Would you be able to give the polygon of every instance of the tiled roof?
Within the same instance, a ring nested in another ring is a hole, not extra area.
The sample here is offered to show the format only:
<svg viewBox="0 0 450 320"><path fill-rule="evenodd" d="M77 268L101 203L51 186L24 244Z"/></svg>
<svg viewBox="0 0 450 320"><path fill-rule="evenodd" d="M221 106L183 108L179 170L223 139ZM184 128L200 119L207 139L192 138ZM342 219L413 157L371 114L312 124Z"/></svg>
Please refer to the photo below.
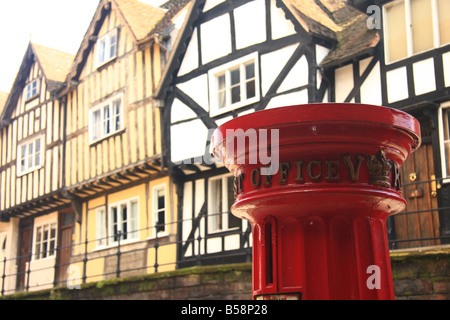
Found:
<svg viewBox="0 0 450 320"><path fill-rule="evenodd" d="M115 0L115 1L127 23L134 34L137 40L141 40L147 37L153 29L158 22L163 18L165 14L165 10L161 8L152 6L142 2L135 0Z"/></svg>
<svg viewBox="0 0 450 320"><path fill-rule="evenodd" d="M366 52L377 45L380 39L377 29L369 29L367 26L367 22L368 16L349 5L345 4L343 0L321 0L324 2L340 2L341 4L331 11L334 21L340 26L340 30L336 33L337 39L337 45L321 63L324 66L330 66L350 59L355 56Z"/></svg>
<svg viewBox="0 0 450 320"><path fill-rule="evenodd" d="M369 49L375 47L380 40L377 30L367 28L366 22L368 17L364 13L349 5L346 0L283 0L283 1L306 31L321 37L331 39L336 41L336 46L322 62L321 66L330 66L365 52Z"/></svg>
<svg viewBox="0 0 450 320"><path fill-rule="evenodd" d="M74 58L74 55L54 49L32 43L33 52L36 55L45 77L49 86L50 86L50 90L54 89L54 86L65 81L65 77L66 77Z"/></svg>

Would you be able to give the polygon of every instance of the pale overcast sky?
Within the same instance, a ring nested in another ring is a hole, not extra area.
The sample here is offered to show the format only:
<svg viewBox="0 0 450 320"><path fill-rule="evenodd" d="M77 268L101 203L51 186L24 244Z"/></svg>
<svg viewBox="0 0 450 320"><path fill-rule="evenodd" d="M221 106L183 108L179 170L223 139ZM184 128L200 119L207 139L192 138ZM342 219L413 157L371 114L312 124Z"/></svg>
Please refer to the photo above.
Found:
<svg viewBox="0 0 450 320"><path fill-rule="evenodd" d="M30 39L34 43L57 49L74 54L77 52L82 40L95 12L99 0L0 0L0 91L9 92L16 76Z"/></svg>

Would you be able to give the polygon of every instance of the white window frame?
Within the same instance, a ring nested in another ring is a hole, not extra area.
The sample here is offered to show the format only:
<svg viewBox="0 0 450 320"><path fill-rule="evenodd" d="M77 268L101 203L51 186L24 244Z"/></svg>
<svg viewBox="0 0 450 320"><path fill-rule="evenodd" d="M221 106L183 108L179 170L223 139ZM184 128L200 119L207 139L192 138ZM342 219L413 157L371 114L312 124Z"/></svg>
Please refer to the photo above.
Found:
<svg viewBox="0 0 450 320"><path fill-rule="evenodd" d="M32 261L41 261L55 258L56 256L57 248L58 244L57 240L58 236L58 226L57 221L53 220L37 224L34 227L33 238L32 257ZM44 231L43 231L45 227L48 227L49 236L47 240L48 244L46 252L43 249L44 241L43 236L44 238ZM36 247L38 243L38 238L37 240L38 232L39 227L42 229L41 238L39 242L40 248L39 253L39 257L37 256L38 252L36 251ZM50 237L51 235L52 226L54 226L55 234L53 238ZM50 249L50 244L53 240L54 244L53 250ZM47 253L45 257L43 255L44 251Z"/></svg>
<svg viewBox="0 0 450 320"><path fill-rule="evenodd" d="M228 202L228 188L233 187L228 185L228 178L232 177L231 173L209 178L208 181L208 234L232 230L238 229L238 227L234 227L230 228L228 222L228 215L232 214L229 208L233 205ZM221 180L222 186L222 213L220 214L214 211L212 198L214 197L213 190L212 186L214 181L218 181L216 180ZM216 225L217 218L220 218L222 223L222 228L217 228ZM229 211L225 211L224 208L228 208Z"/></svg>
<svg viewBox="0 0 450 320"><path fill-rule="evenodd" d="M29 100L35 97L39 94L39 79L34 79L36 80L32 80L29 84L26 85L25 92L26 99L24 100Z"/></svg>
<svg viewBox="0 0 450 320"><path fill-rule="evenodd" d="M108 245L112 246L118 244L118 239L114 239L115 235L114 231L113 214L113 208L119 208L124 205L127 207L127 239L124 239L123 231L123 221L119 211L116 218L118 218L117 225L117 229L123 233L120 240L121 244L126 243L138 241L140 238L140 232L139 228L140 223L139 218L140 218L139 201L139 197L132 198L110 204L108 207L107 227L108 233ZM136 221L135 230L128 229L129 227L130 218L129 213L131 213L131 204L136 202L136 215L134 218Z"/></svg>
<svg viewBox="0 0 450 320"><path fill-rule="evenodd" d="M441 162L441 167L443 180L442 183L450 183L450 175L447 175L448 168L449 164L450 161L447 161L445 156L445 147L444 132L445 128L444 127L444 123L443 114L445 109L448 109L450 112L450 101L442 104L441 105L439 109L438 119L439 127L440 148ZM447 129L450 130L450 128Z"/></svg>
<svg viewBox="0 0 450 320"><path fill-rule="evenodd" d="M97 68L103 65L117 57L118 47L118 28L115 28L97 40L96 47L96 68ZM111 49L113 43L115 47L112 55L111 53ZM111 40L115 39L114 42ZM100 49L103 47L103 50ZM102 55L103 52L103 57Z"/></svg>
<svg viewBox="0 0 450 320"><path fill-rule="evenodd" d="M107 247L109 240L107 232L108 230L107 219L107 213L106 208L107 207L103 206L96 209L96 247L99 248Z"/></svg>
<svg viewBox="0 0 450 320"><path fill-rule="evenodd" d="M24 141L18 145L16 165L17 169L17 175L21 176L38 169L42 167L44 163L44 154L45 156L44 147L44 137L45 136L41 135L28 140ZM36 153L36 144L39 140L40 151ZM31 157L29 153L30 149L30 145L33 145L33 152ZM39 162L40 163L36 164L36 157L39 153ZM30 156L33 164L29 167ZM24 169L21 163L24 159L25 163ZM25 156L23 153L23 147L25 147Z"/></svg>
<svg viewBox="0 0 450 320"><path fill-rule="evenodd" d="M210 112L211 116L216 116L232 110L234 110L256 102L260 100L259 62L257 51L249 55L225 64L213 69L208 72L210 101ZM231 86L230 79L230 71L237 67L240 67L240 81L239 81L241 96L241 100L235 103L231 103L231 97L230 90ZM245 65L253 61L254 67L255 95L254 97L247 98L246 82L245 75ZM225 82L226 87L225 92L226 100L225 107L220 108L219 105L218 90L219 92L218 77L225 74Z"/></svg>
<svg viewBox="0 0 450 320"><path fill-rule="evenodd" d="M444 46L449 44L440 44L439 24L439 20L438 5L437 0L431 0L432 10L432 17L433 39L433 48L428 49L420 52L414 53L413 50L413 40L411 10L411 0L397 0L383 5L383 18L384 39L388 39L387 32L388 28L387 21L387 8L394 5L404 2L405 4L405 18L406 24L405 28L407 41L407 56L403 58L391 61L389 55L388 41L384 41L385 55L386 64L389 64L406 59L419 54Z"/></svg>
<svg viewBox="0 0 450 320"><path fill-rule="evenodd" d="M123 104L124 101L123 96L123 92L105 101L94 107L89 110L89 140L91 144L104 139L119 132L124 129L124 118L123 111L124 109ZM107 122L105 118L105 110L107 107L109 110L109 117L107 118L110 122L110 132L105 134L105 123ZM118 101L120 99L119 113L118 115L114 114L114 102ZM112 126L114 125L114 118L118 116L119 118L119 126L113 130ZM99 121L96 126L95 119L94 114L99 112ZM94 135L97 130L97 126L99 126L99 136L97 137Z"/></svg>
<svg viewBox="0 0 450 320"><path fill-rule="evenodd" d="M168 196L166 184L160 184L152 188L152 220L151 231L152 229L151 236L152 238L156 237L156 223L159 219L159 213L158 204L158 192L163 190L164 194L164 231L158 231L157 236L160 237L168 235L168 226L167 221L168 213L167 202L168 204L167 198Z"/></svg>

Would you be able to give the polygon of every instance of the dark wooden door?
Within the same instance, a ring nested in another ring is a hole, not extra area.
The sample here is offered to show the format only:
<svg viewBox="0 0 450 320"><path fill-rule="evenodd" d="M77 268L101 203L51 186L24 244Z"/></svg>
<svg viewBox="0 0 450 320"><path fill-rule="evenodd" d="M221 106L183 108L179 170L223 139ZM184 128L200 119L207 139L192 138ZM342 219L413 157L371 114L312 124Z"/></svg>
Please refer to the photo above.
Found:
<svg viewBox="0 0 450 320"><path fill-rule="evenodd" d="M16 285L18 290L22 290L25 288L26 284L27 262L28 264L31 259L31 249L32 229L31 224L27 224L20 227L20 238L18 258L18 270L17 283Z"/></svg>
<svg viewBox="0 0 450 320"><path fill-rule="evenodd" d="M440 244L439 240L431 240L430 238L439 236L439 216L438 211L432 211L438 207L436 189L439 186L437 182L432 180L435 178L432 144L424 144L415 152L411 155L402 167L402 193L407 202L407 206L405 211L394 216L393 218L395 229L395 240L401 240L397 242L390 248L407 248L436 245ZM419 241L413 239L430 239ZM410 241L400 241L402 240L412 240Z"/></svg>
<svg viewBox="0 0 450 320"><path fill-rule="evenodd" d="M73 220L73 212L62 212L59 216L59 231L58 242L57 261L56 276L57 286L64 285L68 275L67 272L70 262L72 250L72 242Z"/></svg>

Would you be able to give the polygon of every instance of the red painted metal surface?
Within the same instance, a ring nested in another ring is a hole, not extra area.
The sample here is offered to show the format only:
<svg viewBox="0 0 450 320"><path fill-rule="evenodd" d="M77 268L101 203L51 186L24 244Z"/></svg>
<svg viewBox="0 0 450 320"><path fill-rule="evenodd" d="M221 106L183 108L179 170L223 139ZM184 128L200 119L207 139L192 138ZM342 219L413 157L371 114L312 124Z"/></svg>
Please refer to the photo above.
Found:
<svg viewBox="0 0 450 320"><path fill-rule="evenodd" d="M253 234L253 298L290 297L297 295L302 299L393 299L394 295L386 227L387 216L403 211L406 203L399 191L399 167L420 144L420 126L418 121L406 113L385 107L357 104L337 104L330 103L292 106L256 112L232 120L219 127L213 135L212 145L215 157L222 160L235 177L235 202L231 209L234 215L251 222ZM264 154L278 163L278 170L270 175L263 175L261 171L269 166ZM263 130L267 130L268 141L267 148L261 142Z"/></svg>

